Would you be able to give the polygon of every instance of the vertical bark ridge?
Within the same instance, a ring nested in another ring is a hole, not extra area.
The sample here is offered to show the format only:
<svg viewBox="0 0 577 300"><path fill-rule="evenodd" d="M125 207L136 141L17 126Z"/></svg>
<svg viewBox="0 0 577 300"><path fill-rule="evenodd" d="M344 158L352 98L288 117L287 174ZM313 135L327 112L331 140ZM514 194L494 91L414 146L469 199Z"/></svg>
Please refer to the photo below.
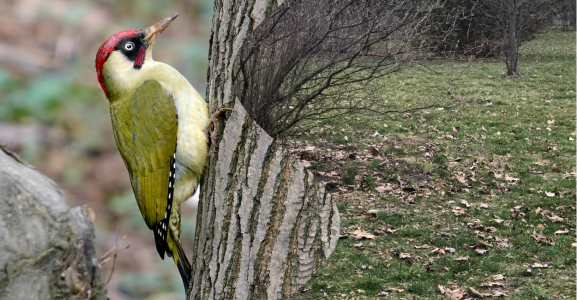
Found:
<svg viewBox="0 0 577 300"><path fill-rule="evenodd" d="M252 120L237 100L234 105L235 110L222 120L217 140L212 145L202 188L197 220L197 228L191 263L193 267L192 283L188 299L286 299L311 277L332 252L338 239L340 222L335 204L330 196L306 169ZM272 10L283 2L271 0L222 0L215 3L209 60L207 95L211 112L231 98L233 67L243 42L250 33Z"/></svg>

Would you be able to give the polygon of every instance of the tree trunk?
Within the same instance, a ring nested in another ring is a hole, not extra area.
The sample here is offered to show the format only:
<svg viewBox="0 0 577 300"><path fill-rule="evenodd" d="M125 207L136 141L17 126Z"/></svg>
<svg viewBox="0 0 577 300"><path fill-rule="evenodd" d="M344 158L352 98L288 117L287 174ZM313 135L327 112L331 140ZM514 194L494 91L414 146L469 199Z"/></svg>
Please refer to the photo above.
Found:
<svg viewBox="0 0 577 300"><path fill-rule="evenodd" d="M340 220L337 208L331 197L305 168L254 122L239 102L234 101L235 111L220 119L220 128L217 139L211 144L210 155L202 187L197 219L197 228L191 263L193 270L189 299L286 299L308 280L333 251L338 240ZM207 95L211 112L215 112L222 104L231 101L232 77L234 62L244 41L253 29L283 1L263 0L223 0L215 1L209 65Z"/></svg>
<svg viewBox="0 0 577 300"><path fill-rule="evenodd" d="M516 0L509 0L509 48L507 60L507 74L510 76L514 76L518 75L518 70L517 66L518 58L518 50L516 34L516 25L517 9L517 5Z"/></svg>
<svg viewBox="0 0 577 300"><path fill-rule="evenodd" d="M67 299L107 299L103 288L102 277L93 245L94 234L92 222L94 215L88 207L69 208L55 183L21 161L18 157L7 150L0 145L0 299L32 299L36 300Z"/></svg>

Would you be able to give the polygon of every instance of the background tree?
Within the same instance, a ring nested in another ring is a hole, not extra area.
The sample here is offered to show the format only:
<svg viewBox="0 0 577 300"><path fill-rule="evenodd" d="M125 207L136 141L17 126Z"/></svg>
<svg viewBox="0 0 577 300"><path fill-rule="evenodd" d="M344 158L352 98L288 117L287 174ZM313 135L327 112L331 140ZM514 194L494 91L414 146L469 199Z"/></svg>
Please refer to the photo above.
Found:
<svg viewBox="0 0 577 300"><path fill-rule="evenodd" d="M562 5L558 17L562 23L561 28L566 31L576 30L576 23L577 19L576 10L576 1L570 0L565 0Z"/></svg>
<svg viewBox="0 0 577 300"><path fill-rule="evenodd" d="M534 38L536 33L546 30L551 24L554 17L558 15L561 10L563 1L557 0L489 0L485 1L469 0L467 1L447 1L442 8L436 11L433 18L441 19L446 14L459 14L463 17L457 19L452 33L448 34L441 30L440 34L434 30L430 31L429 39L432 51L445 56L455 54L464 56L483 57L502 55L507 67L507 75L519 75L518 63L519 57L519 47L524 43ZM447 27L445 23L437 21L440 29Z"/></svg>

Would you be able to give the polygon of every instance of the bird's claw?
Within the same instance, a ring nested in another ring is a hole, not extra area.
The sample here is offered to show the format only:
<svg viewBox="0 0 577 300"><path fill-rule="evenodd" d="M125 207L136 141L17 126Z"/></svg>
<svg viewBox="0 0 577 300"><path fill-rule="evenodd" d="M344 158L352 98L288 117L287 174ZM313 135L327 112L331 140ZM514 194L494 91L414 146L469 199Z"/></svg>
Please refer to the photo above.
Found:
<svg viewBox="0 0 577 300"><path fill-rule="evenodd" d="M220 106L215 113L211 116L207 125L204 130L205 133L211 137L212 142L216 141L216 138L218 134L219 130L219 119L221 115L229 111L233 112L237 111L232 108L228 108L227 106L234 102L233 101L229 101ZM208 134L211 128L213 128L212 133Z"/></svg>

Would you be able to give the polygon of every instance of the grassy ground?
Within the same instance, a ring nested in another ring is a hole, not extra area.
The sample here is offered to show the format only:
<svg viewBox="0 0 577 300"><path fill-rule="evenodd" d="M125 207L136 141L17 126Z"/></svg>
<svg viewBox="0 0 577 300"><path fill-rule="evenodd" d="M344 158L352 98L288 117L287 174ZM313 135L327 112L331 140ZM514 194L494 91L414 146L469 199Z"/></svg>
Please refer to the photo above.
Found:
<svg viewBox="0 0 577 300"><path fill-rule="evenodd" d="M485 60L468 63L429 63L426 67L418 66L391 75L377 83L390 87L382 97L402 109L447 98L447 84L453 78L451 93L462 102L453 107L390 116L358 115L323 123L323 130L301 136L302 147L314 145L319 154L306 156L317 175L327 181L337 182L342 237L327 264L304 288L298 299L444 299L439 284L448 289L445 293L463 294L463 299L475 297L470 288L488 295L507 294L506 299L575 299L575 102L575 32L550 32L521 47L520 78L505 78L505 64L498 60ZM368 233L368 239L355 239Z"/></svg>

